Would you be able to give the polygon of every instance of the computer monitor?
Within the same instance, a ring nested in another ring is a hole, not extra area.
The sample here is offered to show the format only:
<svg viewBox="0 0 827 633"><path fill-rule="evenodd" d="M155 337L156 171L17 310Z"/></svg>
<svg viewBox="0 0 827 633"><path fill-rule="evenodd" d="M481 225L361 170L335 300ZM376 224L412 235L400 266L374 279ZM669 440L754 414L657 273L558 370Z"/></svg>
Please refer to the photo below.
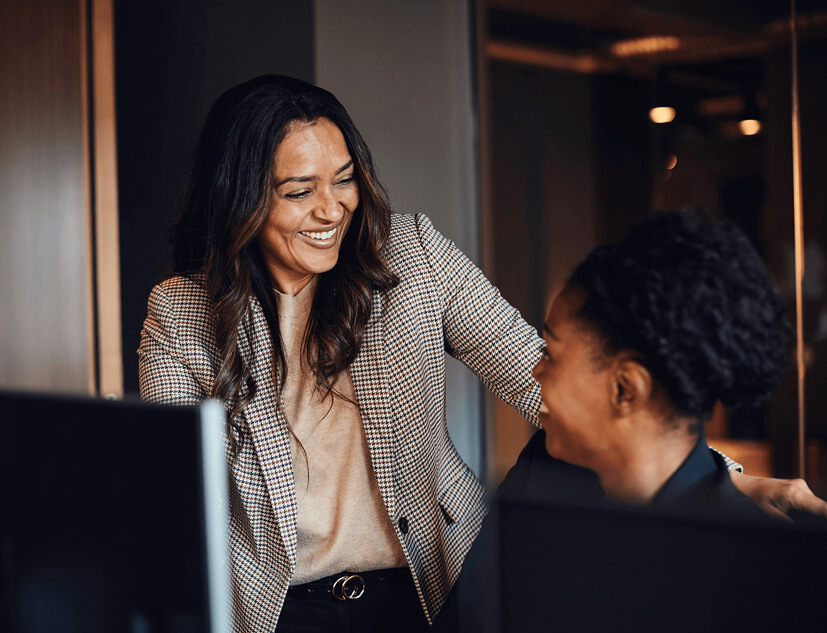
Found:
<svg viewBox="0 0 827 633"><path fill-rule="evenodd" d="M229 630L229 609L227 537L227 472L224 448L224 410L218 402L207 402L199 407L173 407L83 398L0 392L0 538L2 542L0 630L12 633L83 632L174 633L204 632L219 633Z"/></svg>
<svg viewBox="0 0 827 633"><path fill-rule="evenodd" d="M619 631L651 632L770 631L827 631L827 531L815 525L797 527L782 523L761 523L681 517L639 511L570 505L546 505L505 498L499 506L499 596L501 624L493 629L505 633Z"/></svg>

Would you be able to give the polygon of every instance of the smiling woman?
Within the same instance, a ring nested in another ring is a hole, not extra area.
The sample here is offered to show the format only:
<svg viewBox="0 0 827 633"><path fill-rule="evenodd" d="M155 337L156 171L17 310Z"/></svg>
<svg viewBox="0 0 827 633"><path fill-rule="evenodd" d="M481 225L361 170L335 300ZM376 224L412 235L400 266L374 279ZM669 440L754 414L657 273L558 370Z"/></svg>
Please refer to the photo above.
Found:
<svg viewBox="0 0 827 633"><path fill-rule="evenodd" d="M542 387L541 423L546 432L546 449L551 456L596 472L606 496L630 505L655 505L671 495L690 505L686 491L675 483L681 477L695 482L680 466L696 450L696 474L720 471L718 487L692 499L699 505L710 505L718 514L736 496L719 458L708 451L702 428L719 400L730 412L767 401L788 365L790 327L785 318L783 300L773 286L770 275L746 237L735 226L694 210L677 213L656 213L639 223L624 241L595 249L575 270L565 288L552 303L543 328L548 350L533 372Z"/></svg>
<svg viewBox="0 0 827 633"><path fill-rule="evenodd" d="M329 119L323 118L308 123L294 122L275 152L275 185L268 216L258 235L257 242L275 287L282 293L295 295L307 284L314 274L326 272L335 266L343 238L346 233L359 202L359 191L354 175L354 164L342 134Z"/></svg>
<svg viewBox="0 0 827 633"><path fill-rule="evenodd" d="M492 390L536 424L540 393L530 374L543 342L463 254L422 216L394 215L376 175L369 150L342 105L327 91L287 77L265 76L228 90L213 106L197 144L181 213L172 231L174 275L152 290L139 353L142 398L153 401L191 405L210 396L222 400L228 412L228 453L232 499L230 532L234 627L240 631L424 631L436 615L479 528L485 511L482 485L462 461L448 435L445 416L445 350L481 376Z"/></svg>
<svg viewBox="0 0 827 633"><path fill-rule="evenodd" d="M255 396L257 385L251 379L251 359L239 355L239 330L254 298L271 332L276 363L282 376L288 372L273 288L286 295L296 295L316 273L331 272L320 279L305 330L309 342L303 353L318 385L329 395L337 375L348 368L357 354L360 336L369 318L373 292L391 288L397 281L380 252L390 230L390 209L383 189L377 180L369 150L345 109L331 93L293 78L271 75L258 78L228 90L213 105L196 146L181 213L172 230L174 274L197 279L214 304L216 344L219 350L217 372L205 393L228 403L233 450L237 450L244 438L240 413ZM324 238L320 234L336 229L333 236ZM356 220L355 232L346 230Z"/></svg>

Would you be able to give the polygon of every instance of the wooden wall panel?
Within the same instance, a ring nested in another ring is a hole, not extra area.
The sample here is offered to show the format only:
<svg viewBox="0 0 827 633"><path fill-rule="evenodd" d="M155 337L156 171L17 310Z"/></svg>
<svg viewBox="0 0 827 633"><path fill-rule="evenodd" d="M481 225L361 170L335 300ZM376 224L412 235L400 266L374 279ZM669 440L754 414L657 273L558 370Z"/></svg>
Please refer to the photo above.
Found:
<svg viewBox="0 0 827 633"><path fill-rule="evenodd" d="M92 143L94 150L94 178L95 266L96 284L98 388L100 394L109 397L123 396L123 364L121 318L120 266L116 133L114 35L114 21L112 0L93 0L91 25L92 35Z"/></svg>
<svg viewBox="0 0 827 633"><path fill-rule="evenodd" d="M86 63L85 1L38 0L0 3L0 133L0 359L0 387L91 393L95 386L87 148L85 75Z"/></svg>

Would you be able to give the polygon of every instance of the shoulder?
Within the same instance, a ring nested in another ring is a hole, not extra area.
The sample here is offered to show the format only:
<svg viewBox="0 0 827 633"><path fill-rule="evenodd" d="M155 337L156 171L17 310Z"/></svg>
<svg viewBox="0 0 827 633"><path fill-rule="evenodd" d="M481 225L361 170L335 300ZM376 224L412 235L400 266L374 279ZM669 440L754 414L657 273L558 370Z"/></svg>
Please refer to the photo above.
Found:
<svg viewBox="0 0 827 633"><path fill-rule="evenodd" d="M693 515L707 516L714 519L722 519L756 521L764 523L774 523L774 520L749 498L738 490L733 483L724 457L716 451L709 451L715 463L715 471L702 478L695 487L687 491L682 503L677 511Z"/></svg>
<svg viewBox="0 0 827 633"><path fill-rule="evenodd" d="M206 306L211 303L205 288L202 276L176 275L168 278L155 286L151 292L149 301L150 305L157 304L163 304L173 308L192 306Z"/></svg>
<svg viewBox="0 0 827 633"><path fill-rule="evenodd" d="M426 214L416 213L411 214L395 212L391 214L391 236L416 235L423 231L427 232L435 230L431 221Z"/></svg>
<svg viewBox="0 0 827 633"><path fill-rule="evenodd" d="M417 218L425 218L424 214L417 214L397 213L395 212L391 214L391 238L399 237L416 231L417 222Z"/></svg>
<svg viewBox="0 0 827 633"><path fill-rule="evenodd" d="M390 235L384 251L390 265L398 272L405 272L408 268L422 266L441 276L451 271L457 273L470 270L469 263L451 240L440 233L425 214L392 214Z"/></svg>
<svg viewBox="0 0 827 633"><path fill-rule="evenodd" d="M429 218L423 214L411 214L393 213L391 217L391 226L389 238L386 246L386 250L389 257L414 250L421 251L423 247L423 237L427 237L436 232Z"/></svg>
<svg viewBox="0 0 827 633"><path fill-rule="evenodd" d="M544 429L535 432L520 454L515 464L506 476L498 491L499 495L508 498L515 498L540 503L600 503L604 496L597 477L592 471L569 464L550 456L546 449L546 435Z"/></svg>
<svg viewBox="0 0 827 633"><path fill-rule="evenodd" d="M207 293L204 284L203 276L199 275L173 275L155 286L155 288L171 298L202 297L207 299Z"/></svg>
<svg viewBox="0 0 827 633"><path fill-rule="evenodd" d="M429 218L422 214L406 214L392 213L390 234L383 250L385 256L391 268L398 274L404 276L428 273L431 269L431 260L434 250L430 244L434 235L441 237L433 226Z"/></svg>
<svg viewBox="0 0 827 633"><path fill-rule="evenodd" d="M391 228L388 243L389 250L396 250L408 248L424 249L430 251L455 248L453 241L445 237L436 229L428 216L420 213L408 214L394 213L391 217Z"/></svg>
<svg viewBox="0 0 827 633"><path fill-rule="evenodd" d="M148 301L146 318L144 322L142 336L159 340L175 340L185 354L195 353L200 358L204 344L209 346L208 355L216 355L217 351L213 349L215 333L215 311L201 278L194 276L184 276L178 275L169 278L158 284L153 288Z"/></svg>
<svg viewBox="0 0 827 633"><path fill-rule="evenodd" d="M165 323L169 327L173 325L180 333L191 332L201 333L205 331L212 331L212 320L214 313L213 304L204 286L202 277L193 276L175 275L156 285L152 290L147 305L148 318L146 325L154 322Z"/></svg>

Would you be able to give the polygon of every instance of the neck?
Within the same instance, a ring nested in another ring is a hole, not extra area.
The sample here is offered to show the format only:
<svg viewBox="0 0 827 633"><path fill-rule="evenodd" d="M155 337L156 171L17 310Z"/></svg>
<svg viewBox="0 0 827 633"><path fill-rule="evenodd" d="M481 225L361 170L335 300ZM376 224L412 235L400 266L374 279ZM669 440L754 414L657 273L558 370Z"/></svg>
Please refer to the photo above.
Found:
<svg viewBox="0 0 827 633"><path fill-rule="evenodd" d="M284 295L294 296L301 292L314 277L315 275L308 275L296 277L292 276L278 275L271 274L271 280L273 288Z"/></svg>
<svg viewBox="0 0 827 633"><path fill-rule="evenodd" d="M684 462L696 445L697 435L690 434L687 430L689 424L669 422L661 420L650 420L643 425L638 420L634 426L637 432L628 434L629 441L620 453L621 458L613 468L606 468L598 472L603 489L609 499L630 505L645 505L649 503ZM646 427L647 433L640 432L642 426Z"/></svg>

